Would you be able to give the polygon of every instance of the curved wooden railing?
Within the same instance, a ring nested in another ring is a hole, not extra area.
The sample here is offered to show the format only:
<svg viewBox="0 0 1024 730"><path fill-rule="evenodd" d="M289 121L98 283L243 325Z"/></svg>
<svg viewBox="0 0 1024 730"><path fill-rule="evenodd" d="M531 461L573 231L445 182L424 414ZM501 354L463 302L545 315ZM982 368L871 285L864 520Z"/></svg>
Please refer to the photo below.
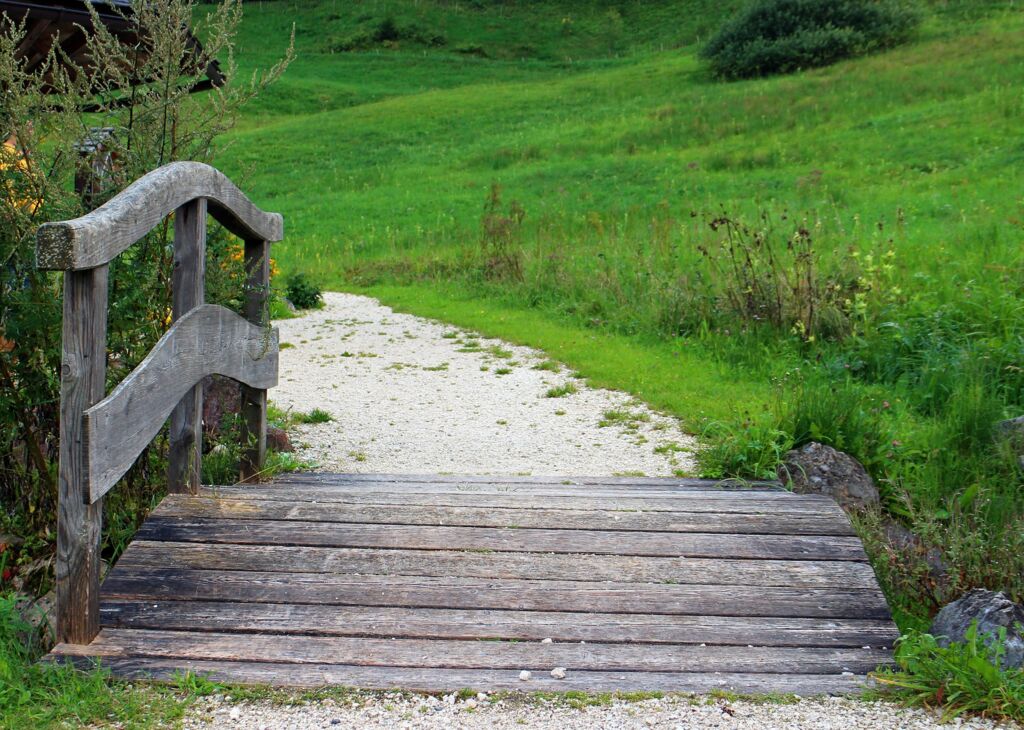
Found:
<svg viewBox="0 0 1024 730"><path fill-rule="evenodd" d="M64 271L58 527L56 585L58 642L88 644L99 630L99 554L103 496L114 486L170 417L169 489L176 492L198 490L201 461L202 378L216 373L241 381L244 452L239 474L242 481L257 479L264 461L266 438L266 390L278 381L278 333L268 328L266 306L269 289L269 243L283 239L282 216L260 210L222 173L200 162L175 162L147 174L95 211L74 220L43 224L37 234L36 259L38 268ZM105 398L108 262L146 235L172 212L174 216L173 324L137 368ZM206 219L208 213L244 241L245 291L244 318L222 307L205 304Z"/></svg>

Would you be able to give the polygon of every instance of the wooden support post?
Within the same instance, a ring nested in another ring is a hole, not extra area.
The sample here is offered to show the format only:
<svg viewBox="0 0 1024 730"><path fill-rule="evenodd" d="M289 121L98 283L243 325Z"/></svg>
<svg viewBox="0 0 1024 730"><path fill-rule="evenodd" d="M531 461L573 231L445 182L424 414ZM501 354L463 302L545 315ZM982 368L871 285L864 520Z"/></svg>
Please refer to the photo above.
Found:
<svg viewBox="0 0 1024 730"><path fill-rule="evenodd" d="M172 276L172 317L175 322L205 301L205 277L207 201L200 198L179 207L175 213L174 230L174 266ZM200 485L202 433L202 383L193 386L170 415L169 443L168 490L173 493L197 493Z"/></svg>
<svg viewBox="0 0 1024 730"><path fill-rule="evenodd" d="M75 644L88 644L99 631L99 558L102 518L102 500L88 504L87 468L83 438L83 412L103 398L105 386L108 282L108 266L104 264L91 269L65 272L64 279L59 463L58 521L56 568L57 641Z"/></svg>
<svg viewBox="0 0 1024 730"><path fill-rule="evenodd" d="M266 454L267 406L267 391L241 384L241 410L243 418L243 454L240 470L240 482L258 481L263 468ZM268 301L269 291L269 243L264 240L247 240L245 244L244 263L247 279L246 283L244 316L252 324L263 327L269 327ZM270 340L268 331L268 346Z"/></svg>

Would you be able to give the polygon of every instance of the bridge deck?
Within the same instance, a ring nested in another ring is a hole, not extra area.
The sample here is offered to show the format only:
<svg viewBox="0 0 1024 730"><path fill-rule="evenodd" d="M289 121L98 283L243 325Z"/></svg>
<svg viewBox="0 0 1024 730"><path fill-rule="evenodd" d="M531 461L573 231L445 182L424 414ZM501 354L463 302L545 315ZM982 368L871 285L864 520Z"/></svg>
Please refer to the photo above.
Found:
<svg viewBox="0 0 1024 730"><path fill-rule="evenodd" d="M53 656L78 663L97 657L118 676L166 679L187 668L223 681L294 686L342 685L367 688L519 690L795 692L800 694L856 692L866 672L889 660L896 630L863 549L843 512L829 498L795 495L775 489L727 489L696 480L633 478L430 477L295 474L269 485L218 487L195 497L171 495L152 513L101 588L102 633L88 646L57 645ZM564 680L551 678L553 667L567 668Z"/></svg>

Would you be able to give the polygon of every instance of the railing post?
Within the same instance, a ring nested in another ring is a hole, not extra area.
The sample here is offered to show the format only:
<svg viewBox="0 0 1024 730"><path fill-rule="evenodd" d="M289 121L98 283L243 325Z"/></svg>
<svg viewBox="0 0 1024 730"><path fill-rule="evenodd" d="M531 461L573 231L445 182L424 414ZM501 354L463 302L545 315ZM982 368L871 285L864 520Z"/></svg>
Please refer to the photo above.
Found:
<svg viewBox="0 0 1024 730"><path fill-rule="evenodd" d="M174 266L172 274L172 320L176 321L193 309L205 302L205 278L207 201L200 198L179 207L175 213L174 226ZM193 387L175 408L170 417L169 438L168 490L173 493L197 493L200 485L202 442L202 383Z"/></svg>
<svg viewBox="0 0 1024 730"><path fill-rule="evenodd" d="M87 645L99 631L99 559L102 519L102 500L88 504L87 467L84 456L83 412L103 398L105 387L108 280L108 266L104 264L90 269L66 272L64 278L59 463L58 524L56 567L57 641Z"/></svg>
<svg viewBox="0 0 1024 730"><path fill-rule="evenodd" d="M243 455L240 467L240 482L258 481L263 468L266 453L267 407L267 391L241 384L241 397ZM244 252L244 264L247 277L246 283L244 316L252 324L263 327L269 325L267 306L269 291L269 243L264 240L246 240Z"/></svg>

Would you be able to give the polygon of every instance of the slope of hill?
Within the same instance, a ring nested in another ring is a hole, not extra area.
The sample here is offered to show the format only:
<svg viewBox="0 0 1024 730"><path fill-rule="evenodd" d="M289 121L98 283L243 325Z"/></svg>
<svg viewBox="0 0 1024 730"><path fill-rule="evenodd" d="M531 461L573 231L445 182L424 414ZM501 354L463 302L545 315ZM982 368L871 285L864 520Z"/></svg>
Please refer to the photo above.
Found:
<svg viewBox="0 0 1024 730"><path fill-rule="evenodd" d="M635 36L648 39L613 57L597 54L592 33L534 35L535 26L556 26L564 11L555 3L498 4L487 11L452 10L443 3L340 3L315 3L305 12L285 1L249 6L240 56L250 62L261 60L246 47L274 48L268 37L285 43L287 22L298 20L298 60L278 86L252 110L233 139L229 166L247 174L250 188L288 215L293 242L279 252L286 271L314 267L334 284L345 280L344 268L373 257L476 240L480 212L492 182L525 207L527 231L555 221L570 227L596 215L613 219L632 213L653 214L664 200L674 212L719 207L742 209L757 199L794 210L824 210L845 222L891 220L900 208L914 255L926 264L945 248L982 240L988 264L1014 252L1011 216L1018 205L1024 149L1016 132L1024 109L1018 85L1024 66L1024 17L1016 11L954 24L945 16L932 17L915 45L881 55L789 77L725 84L709 79L692 53L699 30L672 27L664 18L667 3L634 19L657 28ZM331 53L324 38L371 23L372 7L419 8L422 27L443 29L448 45L431 49L399 40L361 52ZM521 60L505 57L529 37L543 50ZM450 47L475 43L495 58L460 55ZM607 17L596 9L573 26L598 27ZM991 216L994 205L1007 215Z"/></svg>

